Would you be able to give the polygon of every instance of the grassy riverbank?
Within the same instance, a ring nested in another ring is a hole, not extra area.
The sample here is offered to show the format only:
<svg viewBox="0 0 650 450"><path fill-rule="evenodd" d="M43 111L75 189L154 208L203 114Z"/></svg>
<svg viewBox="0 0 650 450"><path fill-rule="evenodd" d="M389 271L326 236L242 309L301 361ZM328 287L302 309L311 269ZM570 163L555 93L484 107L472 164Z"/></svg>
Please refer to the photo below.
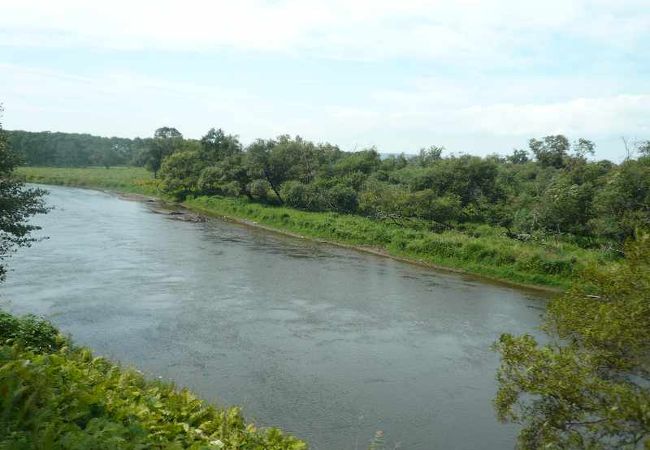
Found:
<svg viewBox="0 0 650 450"><path fill-rule="evenodd" d="M352 246L413 261L457 270L519 284L560 288L566 288L586 264L595 263L600 265L612 263L612 255L596 250L587 250L568 242L552 239L524 242L506 238L502 230L487 226L479 226L470 233L451 230L440 233L403 227L399 225L358 216L326 212L307 212L289 208L255 203L240 198L198 197L186 201L184 205L193 210L209 215L248 221L280 231ZM159 196L155 181L143 168L23 168L19 171L29 182L99 188L115 191Z"/></svg>
<svg viewBox="0 0 650 450"><path fill-rule="evenodd" d="M47 322L31 317L17 318L0 310L0 404L2 408L2 420L0 424L0 448L23 449L79 448L108 449L176 448L207 449L302 450L307 448L307 444L276 429L258 429L252 425L247 425L238 408L218 409L208 405L186 390L178 390L168 383L147 380L138 372L124 369L102 358L94 357L88 349L76 347Z"/></svg>
<svg viewBox="0 0 650 450"><path fill-rule="evenodd" d="M131 167L114 167L109 169L101 168L66 168L44 167L21 167L17 169L17 174L25 177L28 182L57 185L91 188L99 188L119 192L157 195L157 185L150 173L143 168Z"/></svg>

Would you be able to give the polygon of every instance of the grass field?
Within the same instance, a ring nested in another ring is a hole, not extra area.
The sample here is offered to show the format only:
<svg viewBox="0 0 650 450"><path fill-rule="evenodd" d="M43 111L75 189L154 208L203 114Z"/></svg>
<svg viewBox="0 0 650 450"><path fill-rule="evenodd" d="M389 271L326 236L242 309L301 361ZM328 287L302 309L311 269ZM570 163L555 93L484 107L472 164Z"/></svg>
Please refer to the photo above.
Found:
<svg viewBox="0 0 650 450"><path fill-rule="evenodd" d="M26 178L28 182L47 184L93 188L100 188L118 192L138 193L156 195L157 191L156 184L150 172L143 168L131 167L114 167L107 169L103 167L79 168L35 167L20 167L17 172Z"/></svg>
<svg viewBox="0 0 650 450"><path fill-rule="evenodd" d="M324 212L307 212L289 208L255 203L239 198L200 197L188 199L184 204L187 208L209 215L248 220L278 230L318 239L374 250L405 259L454 269L495 279L521 284L561 288L566 288L586 264L613 264L613 256L597 250L587 250L566 242L550 239L545 241L527 242L516 241L503 236L502 231L488 226L481 226L471 233L448 231L441 233L412 229L359 216ZM137 193L160 196L150 173L142 168L21 168L19 172L30 182L48 184L100 188L121 192Z"/></svg>

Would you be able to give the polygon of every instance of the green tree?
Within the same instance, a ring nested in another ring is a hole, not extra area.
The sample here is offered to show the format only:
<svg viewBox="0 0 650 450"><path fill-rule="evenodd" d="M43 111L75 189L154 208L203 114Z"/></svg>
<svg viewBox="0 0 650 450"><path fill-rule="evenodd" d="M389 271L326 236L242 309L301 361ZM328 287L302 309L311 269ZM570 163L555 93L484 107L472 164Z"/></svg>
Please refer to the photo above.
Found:
<svg viewBox="0 0 650 450"><path fill-rule="evenodd" d="M285 203L280 191L282 183L293 179L308 181L313 178L317 165L313 145L298 136L294 139L284 134L275 140L263 140L259 139L248 147L249 165L253 175L266 181L280 203Z"/></svg>
<svg viewBox="0 0 650 450"><path fill-rule="evenodd" d="M226 135L222 129L211 128L201 139L200 142L201 147L199 153L202 160L209 164L214 164L228 157L242 152L242 146L237 136L230 135Z"/></svg>
<svg viewBox="0 0 650 450"><path fill-rule="evenodd" d="M568 154L570 147L569 141L564 135L553 135L544 137L542 140L532 139L529 142L529 147L539 163L544 167L549 167L562 168L565 163L565 159Z"/></svg>
<svg viewBox="0 0 650 450"><path fill-rule="evenodd" d="M497 377L499 385L495 406L500 420L523 425L518 442L521 449L559 448L568 449L650 448L650 237L646 233L625 247L625 262L608 268L593 267L586 271L582 280L565 294L551 302L547 311L543 328L549 336L549 343L541 345L530 335L516 337L509 334L503 334L495 345L502 359Z"/></svg>
<svg viewBox="0 0 650 450"><path fill-rule="evenodd" d="M177 129L170 127L162 127L157 129L154 133L153 139L148 144L145 155L145 164L147 168L153 172L155 179L162 165L164 158L170 155L180 148L183 142L183 136Z"/></svg>
<svg viewBox="0 0 650 450"><path fill-rule="evenodd" d="M28 223L30 216L40 213L45 213L47 209L44 204L43 197L45 190L26 188L23 182L15 176L14 171L19 162L17 155L9 148L6 135L3 130L0 121L0 281L5 278L7 269L4 262L17 247L28 246L35 240L30 233L40 228ZM0 104L0 117L3 111Z"/></svg>
<svg viewBox="0 0 650 450"><path fill-rule="evenodd" d="M522 149L514 149L511 155L506 158L507 160L513 164L524 164L528 162L529 160L529 155L527 151Z"/></svg>
<svg viewBox="0 0 650 450"><path fill-rule="evenodd" d="M440 160L445 147L432 145L426 148L420 148L418 156L414 158L418 164L424 167L430 165L436 161Z"/></svg>
<svg viewBox="0 0 650 450"><path fill-rule="evenodd" d="M249 188L252 180L246 161L246 155L242 153L237 153L225 158L216 165L207 167L202 170L198 182L198 187L201 193L208 195L220 194L237 196L244 195L251 199L253 199Z"/></svg>
<svg viewBox="0 0 650 450"><path fill-rule="evenodd" d="M179 200L184 200L187 196L197 192L198 180L203 166L197 151L180 151L167 156L163 161L160 172L161 176L161 181L160 186L163 191L174 196Z"/></svg>
<svg viewBox="0 0 650 450"><path fill-rule="evenodd" d="M621 241L631 236L637 228L650 228L650 155L635 160L631 159L624 162L619 166L609 172L600 190L594 195L594 204L595 215L590 224L596 234Z"/></svg>

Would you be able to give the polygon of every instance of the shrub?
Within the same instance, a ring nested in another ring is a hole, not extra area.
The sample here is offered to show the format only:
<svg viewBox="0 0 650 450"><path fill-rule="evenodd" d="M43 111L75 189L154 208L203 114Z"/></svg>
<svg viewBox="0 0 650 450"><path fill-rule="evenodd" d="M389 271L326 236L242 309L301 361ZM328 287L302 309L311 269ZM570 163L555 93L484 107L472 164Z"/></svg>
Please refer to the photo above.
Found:
<svg viewBox="0 0 650 450"><path fill-rule="evenodd" d="M329 206L336 211L344 213L352 213L356 211L358 207L358 200L356 191L350 187L339 184L328 190L326 194Z"/></svg>
<svg viewBox="0 0 650 450"><path fill-rule="evenodd" d="M0 310L0 343L15 343L32 350L41 352L58 350L67 340L61 336L56 328L49 322L32 315L28 315L21 318L16 317Z"/></svg>

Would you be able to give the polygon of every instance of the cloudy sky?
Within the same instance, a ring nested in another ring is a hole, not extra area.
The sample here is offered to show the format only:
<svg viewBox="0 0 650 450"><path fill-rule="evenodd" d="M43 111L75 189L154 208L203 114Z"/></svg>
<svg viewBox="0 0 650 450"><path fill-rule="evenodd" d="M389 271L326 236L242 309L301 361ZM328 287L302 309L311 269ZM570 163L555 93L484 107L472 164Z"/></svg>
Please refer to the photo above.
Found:
<svg viewBox="0 0 650 450"><path fill-rule="evenodd" d="M0 100L4 105L5 129L54 130L132 137L151 135L158 126L174 126L189 137L199 137L211 127L220 127L246 141L288 133L337 144L348 151L374 145L382 152L414 152L426 145L444 145L451 151L479 154L510 152L513 147L524 147L530 137L562 133L573 139L584 136L597 142L598 157L618 159L623 156L622 135L630 139L650 139L650 0L547 0L543 1L499 0L420 1L416 0L304 0L172 1L2 0L0 8Z"/></svg>

